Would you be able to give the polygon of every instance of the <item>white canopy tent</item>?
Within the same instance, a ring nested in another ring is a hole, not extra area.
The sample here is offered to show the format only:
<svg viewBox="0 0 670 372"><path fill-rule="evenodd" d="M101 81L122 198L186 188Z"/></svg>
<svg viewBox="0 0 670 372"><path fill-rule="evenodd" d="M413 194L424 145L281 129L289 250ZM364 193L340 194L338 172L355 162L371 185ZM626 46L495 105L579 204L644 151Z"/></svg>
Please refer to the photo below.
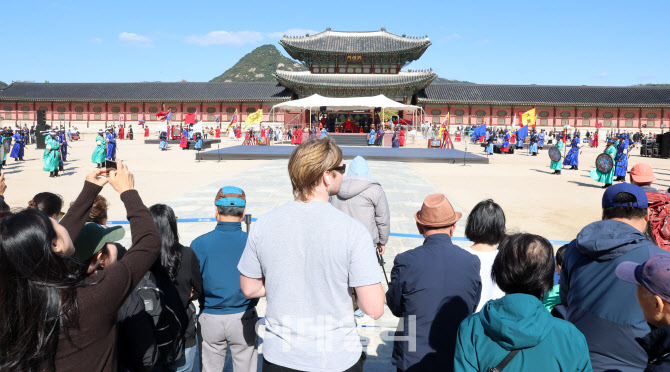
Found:
<svg viewBox="0 0 670 372"><path fill-rule="evenodd" d="M328 111L337 110L366 110L380 107L385 109L402 110L414 112L421 110L421 106L407 105L403 104L390 99L383 95L368 97L357 97L337 98L325 97L315 94L314 95L301 99L281 103L272 107L272 110L278 109L289 110L317 110L321 107L326 107Z"/></svg>
<svg viewBox="0 0 670 372"><path fill-rule="evenodd" d="M338 98L326 97L316 94L308 97L296 100L284 102L276 105L272 107L271 112L275 110L294 111L303 111L307 110L312 111L319 111L321 107L326 107L326 111L350 110L354 111L363 110L374 110L375 108L410 111L414 115L423 111L422 107L413 105L407 105L390 99L384 95L380 95L368 97L356 97Z"/></svg>

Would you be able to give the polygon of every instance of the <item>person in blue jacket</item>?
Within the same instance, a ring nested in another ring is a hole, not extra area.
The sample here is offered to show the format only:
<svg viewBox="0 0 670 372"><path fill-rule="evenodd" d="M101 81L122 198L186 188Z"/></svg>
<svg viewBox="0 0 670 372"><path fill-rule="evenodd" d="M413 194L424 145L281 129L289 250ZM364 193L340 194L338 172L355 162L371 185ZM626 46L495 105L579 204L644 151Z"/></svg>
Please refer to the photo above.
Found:
<svg viewBox="0 0 670 372"><path fill-rule="evenodd" d="M461 213L455 211L445 196L440 193L427 196L420 210L414 216L419 231L425 238L423 245L400 254L396 256L386 297L388 307L394 315L400 318L393 343L393 363L399 371L452 371L454 363L454 350L457 330L461 321L476 310L481 296L480 260L474 255L455 245L452 240L457 221L462 217Z"/></svg>
<svg viewBox="0 0 670 372"><path fill-rule="evenodd" d="M376 127L372 126L370 131L368 135L368 146L372 146L375 144L376 134L375 128Z"/></svg>
<svg viewBox="0 0 670 372"><path fill-rule="evenodd" d="M491 271L492 280L507 294L502 298L488 301L480 311L467 317L459 326L454 360L454 372L487 372L496 367L505 371L540 371L544 372L579 371L589 372L592 370L586 340L575 326L566 321L553 317L542 304L541 299L546 291L552 288L554 271L553 247L546 239L537 235L521 233L507 236L498 247L499 252L494 261ZM511 359L505 368L499 368L500 363L509 355Z"/></svg>
<svg viewBox="0 0 670 372"><path fill-rule="evenodd" d="M619 142L617 146L617 153L615 158L616 166L614 175L616 176L615 181L624 181L627 173L628 159L629 142L626 134L617 134L618 139L619 137Z"/></svg>
<svg viewBox="0 0 670 372"><path fill-rule="evenodd" d="M15 142L11 151L10 156L16 160L14 161L23 161L24 153L25 142L20 130L17 130L12 137Z"/></svg>
<svg viewBox="0 0 670 372"><path fill-rule="evenodd" d="M545 143L546 135L544 129L542 129L538 136L539 141L538 142L538 147L541 151L543 148Z"/></svg>
<svg viewBox="0 0 670 372"><path fill-rule="evenodd" d="M196 133L195 138L196 136L196 142L194 146L194 148L196 151L200 151L202 148L203 143L202 134L200 133Z"/></svg>
<svg viewBox="0 0 670 372"><path fill-rule="evenodd" d="M575 132L571 144L571 148L566 156L563 164L571 166L570 170L578 170L579 158L578 159L581 145L579 136L579 132Z"/></svg>
<svg viewBox="0 0 670 372"><path fill-rule="evenodd" d="M61 150L62 160L63 162L67 161L67 157L68 153L67 151L68 147L67 137L64 128L61 128L58 137L59 137L59 141L61 144Z"/></svg>
<svg viewBox="0 0 670 372"><path fill-rule="evenodd" d="M623 261L642 263L657 254L669 254L647 238L645 234L649 218L647 213L648 201L646 194L639 186L624 183L608 187L602 197L602 220L587 225L568 246L562 264L560 280L560 299L566 310L566 319L575 325L585 336L588 344L594 371L616 371L625 372L642 371L647 365L647 355L641 346L635 341L635 337L643 337L649 333L650 329L638 304L630 299L635 297L636 285L616 279L615 269Z"/></svg>

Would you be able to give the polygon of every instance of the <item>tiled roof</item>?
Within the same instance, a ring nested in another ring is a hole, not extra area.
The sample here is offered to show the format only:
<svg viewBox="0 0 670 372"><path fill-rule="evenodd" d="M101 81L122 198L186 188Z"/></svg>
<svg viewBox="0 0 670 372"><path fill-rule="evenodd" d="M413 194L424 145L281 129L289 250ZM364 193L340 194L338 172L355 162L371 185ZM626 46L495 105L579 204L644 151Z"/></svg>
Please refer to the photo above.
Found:
<svg viewBox="0 0 670 372"><path fill-rule="evenodd" d="M386 32L385 30L369 32L351 32L333 31L329 29L318 34L304 37L283 37L279 43L286 48L293 48L308 51L326 52L330 54L367 54L392 53L425 48L432 45L428 37L414 38L400 36Z"/></svg>
<svg viewBox="0 0 670 372"><path fill-rule="evenodd" d="M285 101L291 98L292 92L276 82L261 83L257 82L224 82L220 83L212 82L182 82L178 83L13 83L5 89L0 91L0 100L57 101L102 101L106 102L125 101L164 102L162 101L201 102L232 101Z"/></svg>
<svg viewBox="0 0 670 372"><path fill-rule="evenodd" d="M274 75L279 81L298 85L317 86L348 87L356 88L373 87L389 87L413 85L420 85L424 86L428 84L438 76L433 71L417 72L401 72L398 74L314 74L308 71L302 72L294 72L278 70Z"/></svg>
<svg viewBox="0 0 670 372"><path fill-rule="evenodd" d="M611 87L589 86L557 86L525 85L431 84L418 93L418 102L423 103L448 103L481 104L554 105L587 106L616 106L623 107L628 106L647 107L670 106L670 88L648 87Z"/></svg>

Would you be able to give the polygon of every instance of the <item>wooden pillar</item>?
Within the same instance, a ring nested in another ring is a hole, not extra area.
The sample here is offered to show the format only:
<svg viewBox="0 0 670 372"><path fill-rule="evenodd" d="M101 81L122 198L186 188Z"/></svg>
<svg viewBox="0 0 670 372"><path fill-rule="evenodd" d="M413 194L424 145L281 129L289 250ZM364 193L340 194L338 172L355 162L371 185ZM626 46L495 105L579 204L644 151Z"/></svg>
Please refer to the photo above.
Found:
<svg viewBox="0 0 670 372"><path fill-rule="evenodd" d="M641 132L642 126L642 109L640 106L639 110L638 123L638 131Z"/></svg>
<svg viewBox="0 0 670 372"><path fill-rule="evenodd" d="M471 123L471 116L472 106L470 105L468 105L468 124L470 127Z"/></svg>
<svg viewBox="0 0 670 372"><path fill-rule="evenodd" d="M553 131L557 130L556 129L556 120L557 108L558 107L554 106L553 115L553 124L552 122Z"/></svg>
<svg viewBox="0 0 670 372"><path fill-rule="evenodd" d="M620 125L620 117L621 109L619 106L617 109L617 119L616 123L617 127L617 133L618 133Z"/></svg>

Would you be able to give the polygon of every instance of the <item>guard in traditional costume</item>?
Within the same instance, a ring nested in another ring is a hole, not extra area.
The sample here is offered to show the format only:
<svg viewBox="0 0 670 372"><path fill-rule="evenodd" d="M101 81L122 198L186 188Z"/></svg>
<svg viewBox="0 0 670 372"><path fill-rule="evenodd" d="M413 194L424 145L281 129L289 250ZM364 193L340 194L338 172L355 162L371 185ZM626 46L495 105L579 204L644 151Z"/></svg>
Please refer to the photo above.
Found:
<svg viewBox="0 0 670 372"><path fill-rule="evenodd" d="M614 174L616 177L616 181L625 181L625 177L627 173L629 143L628 138L626 134L619 134L616 136L620 138L617 148L617 153L615 158L616 164L616 169Z"/></svg>
<svg viewBox="0 0 670 372"><path fill-rule="evenodd" d="M509 130L505 130L505 136L504 136L501 148L501 152L505 154L509 153L510 139L510 135L508 131Z"/></svg>
<svg viewBox="0 0 670 372"><path fill-rule="evenodd" d="M23 161L24 153L24 149L25 145L23 136L20 130L18 130L13 134L14 144L10 156L16 160L14 161Z"/></svg>
<svg viewBox="0 0 670 372"><path fill-rule="evenodd" d="M117 146L115 136L113 132L113 128L109 128L106 137L106 142L107 148L106 159L108 160L115 161L116 159L116 152Z"/></svg>
<svg viewBox="0 0 670 372"><path fill-rule="evenodd" d="M10 128L9 130L5 131L1 138L0 137L1 141L0 145L3 147L2 162L2 166L6 166L6 161L7 157L11 151L12 145L11 146L13 133Z"/></svg>
<svg viewBox="0 0 670 372"><path fill-rule="evenodd" d="M61 147L62 161L65 162L67 161L67 151L68 147L67 136L66 136L64 128L61 128L58 136L59 138L59 142L61 143Z"/></svg>
<svg viewBox="0 0 670 372"><path fill-rule="evenodd" d="M196 141L194 147L195 150L199 151L202 149L203 143L202 134L200 133L196 133L195 135Z"/></svg>
<svg viewBox="0 0 670 372"><path fill-rule="evenodd" d="M563 165L560 158L556 161L551 160L550 168L554 170L554 174L559 175L560 175L563 167ZM559 134L558 136L557 134L557 143L555 147L562 153L564 146L563 135Z"/></svg>
<svg viewBox="0 0 670 372"><path fill-rule="evenodd" d="M546 135L544 130L541 130L541 131L538 136L538 148L542 150L545 144Z"/></svg>
<svg viewBox="0 0 670 372"><path fill-rule="evenodd" d="M368 146L372 146L375 144L376 134L375 128L376 127L372 126L370 131L368 135Z"/></svg>
<svg viewBox="0 0 670 372"><path fill-rule="evenodd" d="M524 139L518 137L518 131L515 132L516 140L516 149L523 149L524 143Z"/></svg>
<svg viewBox="0 0 670 372"><path fill-rule="evenodd" d="M581 146L580 140L578 132L575 132L571 144L571 148L566 156L563 164L571 166L570 170L578 170L579 159L578 158L579 154L579 150Z"/></svg>
<svg viewBox="0 0 670 372"><path fill-rule="evenodd" d="M536 131L534 129L530 137L529 144L529 151L532 155L533 156L537 156L538 150L538 143L539 139Z"/></svg>
<svg viewBox="0 0 670 372"><path fill-rule="evenodd" d="M488 154L493 154L494 148L494 136L491 134L489 134L487 140L487 145L485 148L485 153Z"/></svg>
<svg viewBox="0 0 670 372"><path fill-rule="evenodd" d="M167 149L167 143L168 139L167 132L163 131L159 134L160 143L159 141L159 149L161 149L161 151L166 151Z"/></svg>
<svg viewBox="0 0 670 372"><path fill-rule="evenodd" d="M181 150L186 150L188 147L188 133L185 128L183 128L181 133L180 142L179 146L183 149Z"/></svg>
<svg viewBox="0 0 670 372"><path fill-rule="evenodd" d="M43 159L44 164L42 170L50 172L50 177L58 177L60 158L61 157L60 150L60 144L57 138L57 133L52 130L48 134L45 140L45 146L46 144L45 153Z"/></svg>
<svg viewBox="0 0 670 372"><path fill-rule="evenodd" d="M398 132L399 134L399 145L400 147L404 147L405 146L406 134L402 126Z"/></svg>
<svg viewBox="0 0 670 372"><path fill-rule="evenodd" d="M604 173L596 166L589 174L591 178L598 182L604 183L604 187L603 185L602 188L606 188L612 185L616 168L612 165L610 172ZM602 155L608 155L611 159L610 163L613 163L615 158L617 154L617 150L614 139L607 139L607 147L605 151ZM596 162L597 166L600 160L601 162L600 155Z"/></svg>
<svg viewBox="0 0 670 372"><path fill-rule="evenodd" d="M399 133L397 129L397 127L393 134L392 139L392 148L399 148Z"/></svg>
<svg viewBox="0 0 670 372"><path fill-rule="evenodd" d="M94 150L91 158L93 163L96 164L96 168L103 168L104 166L106 151L106 141L104 137L103 138L104 132L101 128L97 133L96 140L96 146Z"/></svg>

